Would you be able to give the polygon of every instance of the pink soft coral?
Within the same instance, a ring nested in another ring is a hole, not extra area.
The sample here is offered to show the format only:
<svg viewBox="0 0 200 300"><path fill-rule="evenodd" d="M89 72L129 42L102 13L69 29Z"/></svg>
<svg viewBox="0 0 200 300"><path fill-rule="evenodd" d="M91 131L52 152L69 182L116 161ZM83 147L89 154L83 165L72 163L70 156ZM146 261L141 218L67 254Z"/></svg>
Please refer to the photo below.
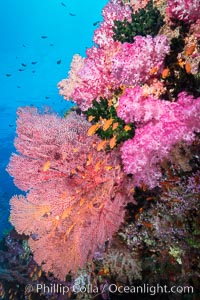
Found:
<svg viewBox="0 0 200 300"><path fill-rule="evenodd" d="M181 20L187 23L191 23L195 21L200 18L200 1L198 0L168 0L168 3L167 12L172 19L176 19Z"/></svg>
<svg viewBox="0 0 200 300"><path fill-rule="evenodd" d="M75 88L80 85L82 81L78 74L79 70L83 67L84 63L84 58L83 58L79 55L77 54L73 56L73 59L70 67L71 67L70 71L69 72L69 77L66 79L64 79L58 83L59 91L60 95L64 96L64 99L69 100L72 98L72 94Z"/></svg>
<svg viewBox="0 0 200 300"><path fill-rule="evenodd" d="M164 101L158 99L151 95L145 95L143 90L141 86L136 86L133 88L126 88L124 95L120 97L119 101L119 105L117 111L118 116L123 119L126 123L139 122L145 123L152 120L159 120L161 116L165 113L169 111L173 105L176 106L177 104Z"/></svg>
<svg viewBox="0 0 200 300"><path fill-rule="evenodd" d="M129 3L130 1L130 6L132 7L134 12L136 13L139 9L144 8L145 8L149 1L150 0L130 0Z"/></svg>
<svg viewBox="0 0 200 300"><path fill-rule="evenodd" d="M116 86L115 82L111 79L111 70L112 58L119 52L121 48L121 44L118 42L112 42L109 48L98 48L94 46L87 50L87 57L84 61L84 63L77 73L76 72L77 80L72 81L70 78L62 81L58 84L61 89L60 93L67 98L69 90L70 94L74 101L79 105L82 110L86 110L92 106L92 101L101 97L108 97L111 95L110 88L115 88ZM73 89L70 88L73 87Z"/></svg>
<svg viewBox="0 0 200 300"><path fill-rule="evenodd" d="M174 145L182 140L189 144L194 140L194 132L200 132L200 113L199 115L200 107L200 97L195 99L184 92L179 94L178 101L175 103L170 103L166 110L164 110L158 118L154 118L153 122L149 122L143 126L141 126L136 130L134 138L125 142L121 148L125 172L129 174L130 173L134 175L134 180L136 185L140 185L143 181L151 188L155 187L161 177L160 163L163 158L169 158L170 151ZM154 113L154 107L149 106L152 115ZM135 116L137 116L137 111L135 111ZM139 115L140 121L142 117Z"/></svg>
<svg viewBox="0 0 200 300"><path fill-rule="evenodd" d="M95 146L100 140L97 136L87 137L87 131L90 125L84 118L72 112L67 119L61 119L55 115L39 114L37 110L32 108L25 108L18 111L17 132L18 136L14 142L19 154L12 156L8 169L9 173L14 177L16 185L23 190L29 191L26 197L22 196L14 196L11 200L11 215L10 220L18 232L29 236L28 242L34 254L34 258L38 264L42 264L42 268L47 272L53 272L55 276L63 280L69 271L75 272L78 267L83 267L87 259L92 258L94 251L117 231L124 215L123 208L127 201L131 200L131 182L122 171L119 151L115 150L112 155L96 151Z"/></svg>
<svg viewBox="0 0 200 300"><path fill-rule="evenodd" d="M125 4L125 6L118 2L121 2L119 1L110 1L104 8L102 12L103 17L103 21L98 29L96 29L94 34L93 41L100 47L108 47L111 45L109 44L113 42L113 31L112 29L114 25L114 20L117 20L122 21L126 19L131 22L131 10L129 6Z"/></svg>
<svg viewBox="0 0 200 300"><path fill-rule="evenodd" d="M119 84L124 84L128 86L146 82L150 78L161 72L163 67L165 56L169 53L170 49L169 42L165 36L156 36L154 39L150 36L145 37L139 36L134 37L134 43L130 44L128 43L124 43L121 50L118 54L113 57L112 70L112 76L114 81Z"/></svg>

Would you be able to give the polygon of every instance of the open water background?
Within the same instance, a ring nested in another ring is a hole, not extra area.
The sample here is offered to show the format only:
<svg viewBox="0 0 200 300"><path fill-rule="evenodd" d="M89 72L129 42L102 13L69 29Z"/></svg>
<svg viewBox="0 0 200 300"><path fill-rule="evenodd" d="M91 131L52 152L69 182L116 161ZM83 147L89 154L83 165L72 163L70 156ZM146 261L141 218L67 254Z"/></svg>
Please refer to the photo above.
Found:
<svg viewBox="0 0 200 300"><path fill-rule="evenodd" d="M92 0L65 0L61 1L57 0L0 0L0 85L1 89L0 96L0 239L11 227L9 220L9 201L13 194L19 194L22 192L13 185L13 180L5 170L12 152L15 151L13 144L15 133L16 111L18 107L22 106L33 105L40 108L45 106L49 106L61 116L73 103L64 101L62 97L58 95L57 83L62 79L67 77L73 55L78 53L85 58L85 49L92 46L92 38L94 30L99 25L93 26L94 23L102 20L101 12L107 1L103 0L94 1ZM76 15L71 17L70 13ZM32 62L38 62L33 65ZM61 63L57 64L60 59Z"/></svg>

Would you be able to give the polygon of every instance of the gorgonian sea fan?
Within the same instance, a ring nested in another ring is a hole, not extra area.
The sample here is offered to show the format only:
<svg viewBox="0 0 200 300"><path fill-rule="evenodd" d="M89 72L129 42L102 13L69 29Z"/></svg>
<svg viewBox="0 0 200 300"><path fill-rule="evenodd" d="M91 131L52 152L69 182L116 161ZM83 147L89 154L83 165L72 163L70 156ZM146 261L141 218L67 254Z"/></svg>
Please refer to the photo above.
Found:
<svg viewBox="0 0 200 300"><path fill-rule="evenodd" d="M161 115L162 109L159 113L159 119L155 118L147 123L141 124L139 128L136 129L134 138L125 142L121 147L122 157L125 173L134 175L134 181L135 185L139 185L142 183L146 183L151 188L155 187L158 184L161 177L162 176L160 166L161 161L165 158L169 159L171 151L174 145L181 141L185 141L187 144L191 144L195 137L194 132L200 132L200 97L196 99L191 96L183 92L179 94L177 103L170 103L170 105ZM150 103L149 107L151 116L156 115L154 108ZM137 120L137 110L134 111ZM139 111L139 118L142 119Z"/></svg>
<svg viewBox="0 0 200 300"><path fill-rule="evenodd" d="M128 86L137 84L144 83L153 76L160 74L163 68L164 64L164 60L166 56L170 51L170 47L169 42L166 36L163 35L153 38L150 36L142 37L144 36L138 36L134 37L134 43L131 44L127 43L123 43L121 50L113 57L112 64L112 72L111 76L117 85L123 84Z"/></svg>
<svg viewBox="0 0 200 300"><path fill-rule="evenodd" d="M168 15L173 19L177 19L183 21L187 23L190 23L194 22L200 18L200 1L198 0L168 0L168 4L167 11Z"/></svg>
<svg viewBox="0 0 200 300"><path fill-rule="evenodd" d="M127 201L133 201L131 191L132 183L123 172L121 167L120 154L118 150L113 151L112 155L96 151L96 144L101 141L97 136L87 137L87 131L90 125L82 116L72 113L64 120L53 114L39 114L37 110L33 108L18 109L17 132L18 136L15 141L15 145L19 154L13 154L8 167L8 171L14 178L15 184L23 190L28 191L26 196L14 196L11 200L11 222L19 233L29 235L28 243L34 254L34 258L37 263L42 265L43 270L53 272L55 276L63 280L69 271L75 272L78 267L83 267L87 259L91 259L98 246L101 245L117 231L124 215L123 208Z"/></svg>

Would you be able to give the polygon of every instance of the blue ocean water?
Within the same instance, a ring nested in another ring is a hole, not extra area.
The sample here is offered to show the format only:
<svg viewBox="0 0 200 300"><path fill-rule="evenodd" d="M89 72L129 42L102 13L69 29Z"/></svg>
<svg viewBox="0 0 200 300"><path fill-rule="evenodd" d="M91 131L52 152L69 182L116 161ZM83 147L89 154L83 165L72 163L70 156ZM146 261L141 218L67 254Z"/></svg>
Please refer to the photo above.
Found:
<svg viewBox="0 0 200 300"><path fill-rule="evenodd" d="M58 95L57 83L62 79L67 77L73 55L78 53L85 58L85 49L92 46L92 39L93 33L96 27L95 23L102 20L101 12L107 1L103 0L94 1L90 0L80 1L82 0L65 0L61 1L57 0L1 0L0 17L0 35L1 39L0 46L0 85L1 89L0 98L0 208L0 239L11 226L8 220L9 214L9 201L13 194L17 194L22 193L13 185L13 180L5 170L12 152L15 151L13 144L15 133L16 109L21 106L32 105L39 107L49 106L61 116L73 103L64 101L62 97Z"/></svg>

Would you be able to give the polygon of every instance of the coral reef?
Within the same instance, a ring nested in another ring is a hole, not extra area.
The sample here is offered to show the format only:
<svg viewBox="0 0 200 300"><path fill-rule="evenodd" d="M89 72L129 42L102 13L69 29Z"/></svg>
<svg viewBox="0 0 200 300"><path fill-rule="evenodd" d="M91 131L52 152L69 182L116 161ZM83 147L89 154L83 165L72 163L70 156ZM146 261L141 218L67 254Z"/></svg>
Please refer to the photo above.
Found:
<svg viewBox="0 0 200 300"><path fill-rule="evenodd" d="M114 33L113 38L116 41L132 43L135 36L143 36L150 35L154 37L158 34L160 28L163 24L163 18L158 9L153 6L153 1L143 1L145 3L141 3L142 1L132 1L133 8L134 12L131 15L131 23L126 18L124 21L114 20L113 33Z"/></svg>
<svg viewBox="0 0 200 300"><path fill-rule="evenodd" d="M8 237L6 241L17 253L9 264L10 253L1 252L2 261L7 261L0 271L2 282L0 286L0 295L9 294L7 281L18 282L23 286L27 283L23 263L29 270L29 262L34 263L31 280L49 282L64 282L70 287L76 285L78 292L69 291L65 297L41 294L42 299L132 299L133 295L119 292L113 293L108 289L111 284L122 287L130 286L139 287L143 285L189 286L191 290L180 293L150 294L146 290L141 299L148 299L189 300L199 300L200 272L199 259L200 251L199 195L200 191L200 88L200 37L199 30L200 26L199 1L171 0L152 1L122 0L110 0L102 11L103 19L93 36L94 45L86 51L86 59L76 54L72 60L69 76L58 83L59 93L67 100L72 100L77 106L66 112L62 118L48 112L40 112L34 108L18 108L16 148L18 154L13 154L7 169L10 175L14 177L14 184L27 194L13 196L10 202L11 206L10 220L24 242L14 241ZM87 284L97 287L97 291L86 291ZM19 299L24 299L21 287L17 293ZM134 300L140 299L142 294L134 294ZM13 299L16 295L11 291L8 299ZM26 299L34 299L34 295L29 294ZM10 266L18 269L12 272ZM80 292L81 288L86 289L85 293Z"/></svg>

